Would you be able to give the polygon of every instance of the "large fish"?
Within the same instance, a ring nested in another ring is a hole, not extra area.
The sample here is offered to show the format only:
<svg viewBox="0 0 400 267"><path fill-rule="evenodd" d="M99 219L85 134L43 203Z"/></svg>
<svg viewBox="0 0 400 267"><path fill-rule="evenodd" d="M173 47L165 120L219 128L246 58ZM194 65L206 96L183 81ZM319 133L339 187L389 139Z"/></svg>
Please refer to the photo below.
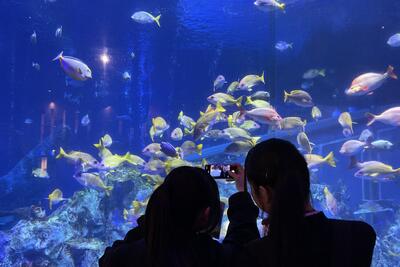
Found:
<svg viewBox="0 0 400 267"><path fill-rule="evenodd" d="M255 121L259 123L264 124L272 125L280 127L280 122L282 121L282 117L278 114L276 110L272 108L257 108L247 111L242 111L241 113Z"/></svg>
<svg viewBox="0 0 400 267"><path fill-rule="evenodd" d="M379 115L375 115L367 112L366 116L368 117L368 121L367 126L373 125L372 124L376 121L377 121L393 126L400 126L400 107L396 107L388 109Z"/></svg>
<svg viewBox="0 0 400 267"><path fill-rule="evenodd" d="M135 12L131 17L131 19L138 23L143 24L149 24L156 23L160 28L160 19L161 15L159 15L156 17L149 13L144 11L138 11L140 12Z"/></svg>
<svg viewBox="0 0 400 267"><path fill-rule="evenodd" d="M344 155L347 156L353 156L359 153L369 147L368 143L366 142L361 141L357 140L348 140L350 141L346 141L342 146L339 152Z"/></svg>
<svg viewBox="0 0 400 267"><path fill-rule="evenodd" d="M356 96L369 95L373 94L373 91L377 89L382 86L382 85L388 78L397 79L397 77L392 66L388 66L387 72L383 74L377 73L369 73L363 74L354 79L350 87L344 92L350 96Z"/></svg>
<svg viewBox="0 0 400 267"><path fill-rule="evenodd" d="M311 107L314 105L313 102L312 98L309 93L306 92L302 90L294 90L289 93L285 91L284 92L284 100L285 104L287 102L296 104L297 106L304 107Z"/></svg>
<svg viewBox="0 0 400 267"><path fill-rule="evenodd" d="M88 66L83 62L79 59L73 57L67 56L63 56L63 52L61 52L57 57L52 60L54 61L59 60L61 65L61 66L67 75L76 80L83 81L88 80L86 79L92 78L92 72Z"/></svg>

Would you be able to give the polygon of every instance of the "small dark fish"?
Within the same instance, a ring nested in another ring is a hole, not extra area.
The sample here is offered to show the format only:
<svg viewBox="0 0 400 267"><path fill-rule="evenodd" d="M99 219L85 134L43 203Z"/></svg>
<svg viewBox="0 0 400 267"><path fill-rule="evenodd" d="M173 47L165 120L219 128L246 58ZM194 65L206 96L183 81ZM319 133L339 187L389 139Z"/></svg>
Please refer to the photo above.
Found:
<svg viewBox="0 0 400 267"><path fill-rule="evenodd" d="M177 156L178 154L174 146L167 142L162 142L160 143L161 149L161 151L168 156L173 157Z"/></svg>

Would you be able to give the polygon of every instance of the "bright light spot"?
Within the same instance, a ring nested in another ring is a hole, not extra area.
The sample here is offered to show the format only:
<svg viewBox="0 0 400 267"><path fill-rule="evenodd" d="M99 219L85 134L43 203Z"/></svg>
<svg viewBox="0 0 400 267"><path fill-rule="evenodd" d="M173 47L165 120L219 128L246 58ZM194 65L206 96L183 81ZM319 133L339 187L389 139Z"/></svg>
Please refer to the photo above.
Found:
<svg viewBox="0 0 400 267"><path fill-rule="evenodd" d="M100 57L100 59L104 65L108 64L110 60L110 58L108 54L107 53L103 53Z"/></svg>
<svg viewBox="0 0 400 267"><path fill-rule="evenodd" d="M50 102L49 107L49 109L54 110L56 106L54 102Z"/></svg>

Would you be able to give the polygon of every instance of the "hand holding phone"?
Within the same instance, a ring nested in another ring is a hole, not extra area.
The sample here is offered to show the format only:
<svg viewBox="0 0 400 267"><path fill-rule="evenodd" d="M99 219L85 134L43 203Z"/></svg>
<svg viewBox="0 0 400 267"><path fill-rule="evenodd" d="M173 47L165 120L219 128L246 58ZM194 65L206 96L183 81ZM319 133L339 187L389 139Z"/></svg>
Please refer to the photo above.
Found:
<svg viewBox="0 0 400 267"><path fill-rule="evenodd" d="M237 163L235 164L230 165L233 166L235 170L233 173L233 171L229 171L229 176L233 178L235 180L235 184L238 191L240 192L244 192L245 190L245 180L244 167Z"/></svg>

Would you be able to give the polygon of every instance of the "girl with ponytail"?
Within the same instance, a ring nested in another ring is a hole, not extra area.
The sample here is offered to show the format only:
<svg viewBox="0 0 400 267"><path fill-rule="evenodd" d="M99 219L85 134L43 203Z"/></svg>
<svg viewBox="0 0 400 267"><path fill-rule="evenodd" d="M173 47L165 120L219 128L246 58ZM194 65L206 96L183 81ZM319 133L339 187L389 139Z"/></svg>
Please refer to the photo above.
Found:
<svg viewBox="0 0 400 267"><path fill-rule="evenodd" d="M244 244L259 237L256 222L258 210L253 203L249 194L245 192L238 192L229 197L229 205L228 216L230 224L223 244L213 239L211 233L219 223L221 216L221 209L218 188L216 182L205 170L194 167L179 167L169 173L162 184L154 191L149 200L146 210L145 215L138 220L139 227L133 229L126 235L125 240L114 242L113 246L106 249L104 254L99 261L100 267L126 267L130 266L161 267L203 267L232 266L234 256ZM243 179L237 179L236 184L239 191L243 191Z"/></svg>
<svg viewBox="0 0 400 267"><path fill-rule="evenodd" d="M252 195L259 208L268 214L268 218L264 222L265 236L248 244L238 260L238 266L280 266L284 267L293 266L370 266L375 240L375 232L369 225L363 222L353 222L327 219L322 212L315 211L311 204L309 171L305 159L295 146L287 141L279 139L270 139L258 144L248 152L245 163L245 173L251 188Z"/></svg>

